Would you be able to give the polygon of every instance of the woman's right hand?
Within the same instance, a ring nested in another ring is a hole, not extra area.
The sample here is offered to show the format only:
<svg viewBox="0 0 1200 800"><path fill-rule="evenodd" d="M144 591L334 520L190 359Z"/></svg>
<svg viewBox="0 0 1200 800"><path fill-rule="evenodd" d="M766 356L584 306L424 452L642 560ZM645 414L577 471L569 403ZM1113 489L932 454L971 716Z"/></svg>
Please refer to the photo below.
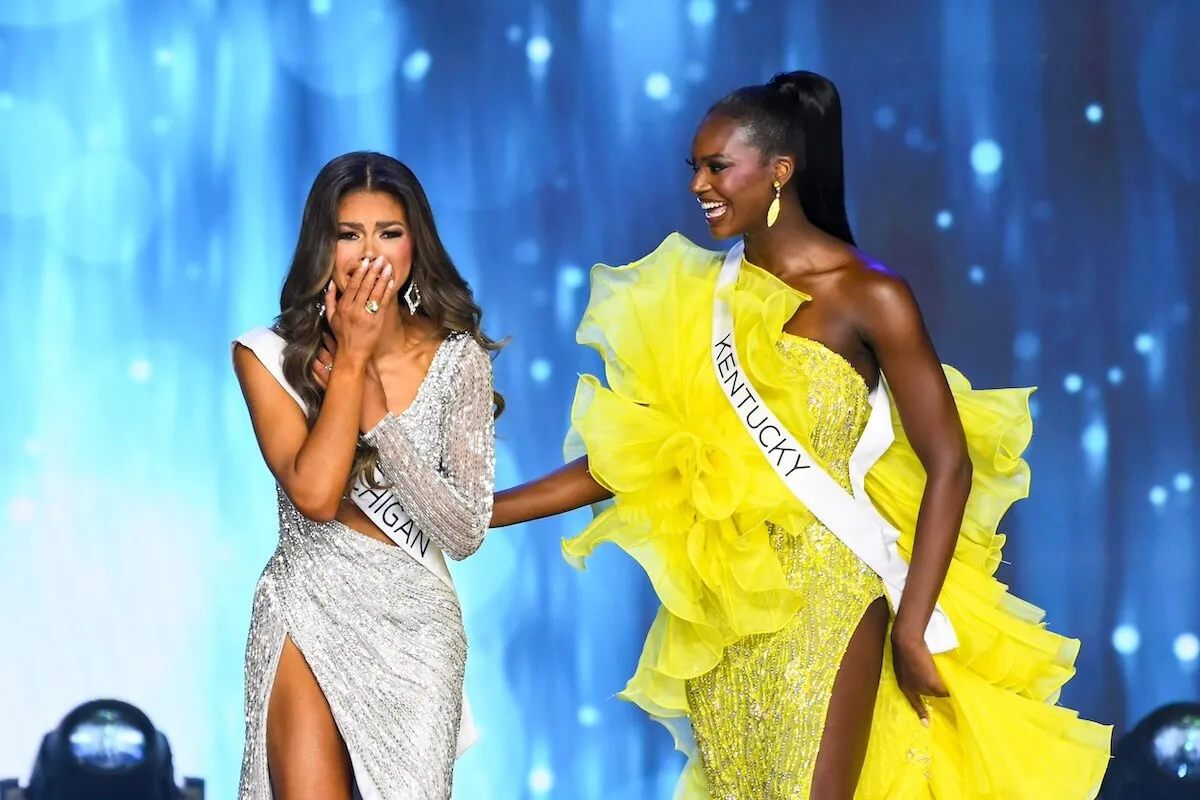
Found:
<svg viewBox="0 0 1200 800"><path fill-rule="evenodd" d="M325 293L325 312L337 344L338 357L343 360L352 359L361 365L365 364L381 333L383 312L395 299L395 282L391 267L381 256L354 271L344 292L338 298L336 285L331 281ZM374 304L375 312L368 311L368 304Z"/></svg>

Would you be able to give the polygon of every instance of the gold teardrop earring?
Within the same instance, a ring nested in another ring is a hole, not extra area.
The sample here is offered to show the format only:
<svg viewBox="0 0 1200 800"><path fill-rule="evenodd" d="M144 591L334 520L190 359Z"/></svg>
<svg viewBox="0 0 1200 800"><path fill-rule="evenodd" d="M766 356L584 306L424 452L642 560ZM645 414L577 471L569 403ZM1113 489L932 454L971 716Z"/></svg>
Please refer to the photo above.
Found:
<svg viewBox="0 0 1200 800"><path fill-rule="evenodd" d="M781 183L777 179L772 183L775 190L775 196L768 209L767 216L767 224L768 228L773 227L777 221L780 211Z"/></svg>

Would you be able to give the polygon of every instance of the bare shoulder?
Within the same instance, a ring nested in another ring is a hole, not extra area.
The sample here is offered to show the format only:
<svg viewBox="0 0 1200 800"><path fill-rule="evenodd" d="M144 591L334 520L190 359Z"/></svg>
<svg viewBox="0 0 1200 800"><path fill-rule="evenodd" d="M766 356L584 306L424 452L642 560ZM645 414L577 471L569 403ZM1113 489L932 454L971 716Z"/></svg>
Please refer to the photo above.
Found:
<svg viewBox="0 0 1200 800"><path fill-rule="evenodd" d="M842 277L842 293L859 326L866 329L877 328L879 323L892 324L915 321L920 315L917 301L909 283L902 275L868 256L862 254L847 266Z"/></svg>
<svg viewBox="0 0 1200 800"><path fill-rule="evenodd" d="M256 353L249 347L239 342L234 342L232 348L233 367L236 375L245 390L248 383L256 382L271 378L269 372Z"/></svg>
<svg viewBox="0 0 1200 800"><path fill-rule="evenodd" d="M232 342L232 356L234 369L240 381L244 382L250 375L260 379L264 374L270 378L270 371L264 359L281 358L286 342L275 329L266 327L257 327L245 332Z"/></svg>
<svg viewBox="0 0 1200 800"><path fill-rule="evenodd" d="M908 282L903 276L886 265L862 253L846 270L845 285L847 292L854 300L874 310L882 310L893 306L915 304L915 298Z"/></svg>
<svg viewBox="0 0 1200 800"><path fill-rule="evenodd" d="M253 420L258 424L259 420L268 425L279 423L290 425L296 420L303 422L305 415L303 399L286 382L278 372L278 367L272 369L267 362L273 360L276 347L282 348L282 340L269 342L270 346L263 346L262 340L251 337L248 341L234 341L232 348L233 368Z"/></svg>

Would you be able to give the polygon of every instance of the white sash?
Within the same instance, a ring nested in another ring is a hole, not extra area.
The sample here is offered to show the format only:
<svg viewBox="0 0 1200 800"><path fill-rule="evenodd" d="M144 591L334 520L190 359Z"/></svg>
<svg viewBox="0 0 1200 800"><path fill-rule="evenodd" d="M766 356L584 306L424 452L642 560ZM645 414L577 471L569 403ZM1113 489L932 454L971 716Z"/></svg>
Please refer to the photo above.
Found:
<svg viewBox="0 0 1200 800"><path fill-rule="evenodd" d="M734 342L732 313L729 303L722 298L722 292L736 282L740 269L744 245L740 242L729 251L718 277L713 309L712 358L718 380L740 421L787 487L810 512L882 579L892 607L898 609L909 569L896 544L900 534L877 510L864 489L865 475L894 441L888 391L882 373L877 387L870 394L871 414L850 460L849 471L853 494L848 492L818 465L813 456L783 425L762 400L741 367ZM936 607L924 635L931 652L938 653L954 649L959 644L951 623L940 607Z"/></svg>
<svg viewBox="0 0 1200 800"><path fill-rule="evenodd" d="M413 519L403 508L396 494L391 489L373 489L361 476L353 487L352 499L368 518L404 552L414 559L444 583L457 596L455 587L441 551L428 535L419 529ZM306 405L284 376L282 366L285 342L273 329L258 327L240 336L235 341L250 349L300 407L302 411L306 411ZM478 734L464 687L461 718L457 743L457 757L461 755L478 740ZM376 470L376 483L386 483L384 476Z"/></svg>

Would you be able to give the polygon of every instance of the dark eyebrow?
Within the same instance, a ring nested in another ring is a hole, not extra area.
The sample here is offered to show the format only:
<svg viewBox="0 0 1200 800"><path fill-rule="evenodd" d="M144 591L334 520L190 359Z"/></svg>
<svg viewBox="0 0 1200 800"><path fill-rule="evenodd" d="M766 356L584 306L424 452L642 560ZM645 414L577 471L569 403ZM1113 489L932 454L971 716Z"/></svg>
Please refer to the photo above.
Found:
<svg viewBox="0 0 1200 800"><path fill-rule="evenodd" d="M699 159L701 161L710 161L716 159L730 159L730 155L723 153L719 153L701 156Z"/></svg>
<svg viewBox="0 0 1200 800"><path fill-rule="evenodd" d="M405 226L404 222L400 220L387 220L376 223L376 229L397 226ZM339 221L339 225L359 230L365 229L362 223L349 221Z"/></svg>

